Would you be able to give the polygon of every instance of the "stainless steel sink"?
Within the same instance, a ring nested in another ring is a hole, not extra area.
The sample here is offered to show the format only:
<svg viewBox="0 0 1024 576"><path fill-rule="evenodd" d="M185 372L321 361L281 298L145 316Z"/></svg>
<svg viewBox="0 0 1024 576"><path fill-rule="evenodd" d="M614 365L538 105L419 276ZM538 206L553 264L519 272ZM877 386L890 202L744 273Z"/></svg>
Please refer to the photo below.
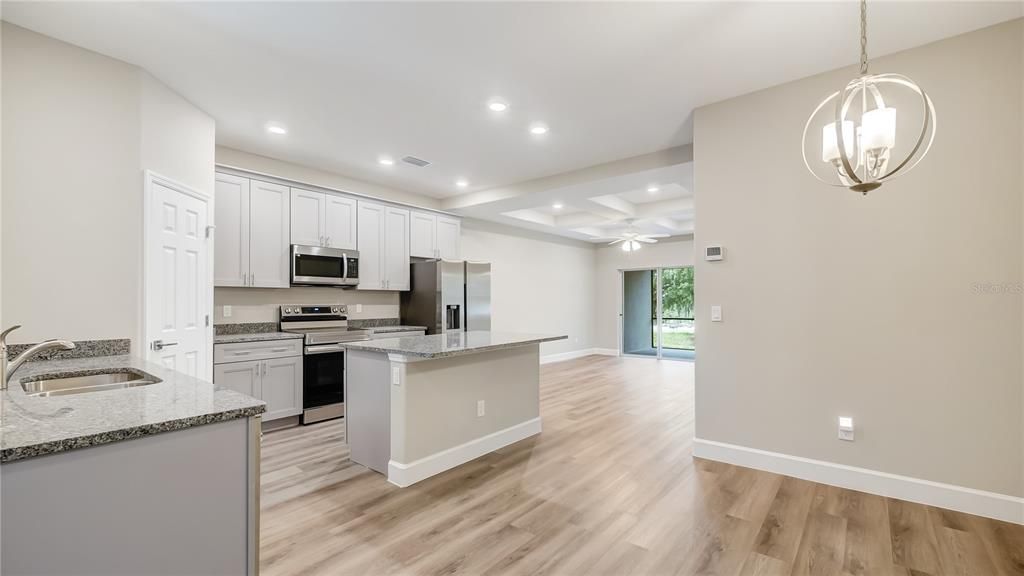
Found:
<svg viewBox="0 0 1024 576"><path fill-rule="evenodd" d="M85 375L64 377L51 377L43 376L38 379L27 381L22 381L22 387L29 396L56 396L135 387L158 383L160 379L141 371L133 370L119 370L121 371L103 372Z"/></svg>

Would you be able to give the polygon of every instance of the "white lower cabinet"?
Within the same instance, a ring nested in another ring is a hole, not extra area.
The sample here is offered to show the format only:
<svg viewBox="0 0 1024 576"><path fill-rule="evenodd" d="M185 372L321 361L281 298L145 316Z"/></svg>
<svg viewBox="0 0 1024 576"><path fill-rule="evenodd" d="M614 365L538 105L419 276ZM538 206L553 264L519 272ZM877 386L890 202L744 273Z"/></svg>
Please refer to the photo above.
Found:
<svg viewBox="0 0 1024 576"><path fill-rule="evenodd" d="M267 346L273 342L215 344L215 358L236 358L246 356L262 357L266 359L215 363L214 368L214 384L263 400L267 405L262 421L268 421L302 414L303 357L299 355L283 356L274 356L273 348ZM293 344L276 347L286 354L293 354L296 349L301 353L301 347ZM289 343L301 341L292 339Z"/></svg>

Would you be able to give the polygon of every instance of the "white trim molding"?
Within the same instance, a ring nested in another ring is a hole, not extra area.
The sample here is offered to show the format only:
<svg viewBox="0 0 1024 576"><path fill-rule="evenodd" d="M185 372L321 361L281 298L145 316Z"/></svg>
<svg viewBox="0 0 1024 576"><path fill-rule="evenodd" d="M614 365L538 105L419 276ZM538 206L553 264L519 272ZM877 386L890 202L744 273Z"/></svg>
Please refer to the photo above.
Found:
<svg viewBox="0 0 1024 576"><path fill-rule="evenodd" d="M1024 524L1024 498L851 466L708 440L695 439L693 454L697 457L780 474L825 484L957 511L1018 524Z"/></svg>
<svg viewBox="0 0 1024 576"><path fill-rule="evenodd" d="M544 355L540 357L540 363L545 364L570 360L592 355L618 356L619 352L615 349L595 348L585 349L561 353L551 354Z"/></svg>
<svg viewBox="0 0 1024 576"><path fill-rule="evenodd" d="M388 462L388 481L400 487L406 487L506 446L538 434L542 431L541 417L537 417L482 437L406 464L399 463L393 460Z"/></svg>

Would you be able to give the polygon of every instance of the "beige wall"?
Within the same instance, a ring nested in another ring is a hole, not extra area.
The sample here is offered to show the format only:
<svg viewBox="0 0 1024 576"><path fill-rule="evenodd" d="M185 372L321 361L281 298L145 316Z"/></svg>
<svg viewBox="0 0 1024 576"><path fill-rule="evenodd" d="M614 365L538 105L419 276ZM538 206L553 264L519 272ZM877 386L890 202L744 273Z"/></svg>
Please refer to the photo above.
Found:
<svg viewBox="0 0 1024 576"><path fill-rule="evenodd" d="M585 243L468 219L462 223L462 254L465 259L492 262L492 330L528 333L567 334L567 340L541 344L541 355L593 348L594 314L595 252L593 246Z"/></svg>
<svg viewBox="0 0 1024 576"><path fill-rule="evenodd" d="M213 120L136 67L3 22L3 190L3 303L5 322L25 325L11 337L11 342L31 342L54 337L77 339L138 338L141 322L143 169L152 167L166 176L209 191L213 180L201 176L213 170Z"/></svg>
<svg viewBox="0 0 1024 576"><path fill-rule="evenodd" d="M665 239L634 252L624 252L619 245L603 245L596 249L595 306L595 336L594 347L615 350L619 350L619 316L621 309L621 285L620 270L650 268L692 266L694 261L694 244L691 236L684 236Z"/></svg>
<svg viewBox="0 0 1024 576"><path fill-rule="evenodd" d="M696 284L699 360L697 364L697 437L1017 496L1024 496L1024 427L1022 423L1022 189L1022 40L1024 21L1019 20L872 61L874 71L900 71L927 88L938 110L938 134L932 152L916 170L865 197L819 184L806 173L798 150L804 121L817 102L856 72L851 68L801 80L698 109L695 116L696 248L720 242L728 252L722 263L697 262ZM837 416L852 415L858 428L856 443L837 441ZM709 307L723 305L724 323L709 323Z"/></svg>
<svg viewBox="0 0 1024 576"><path fill-rule="evenodd" d="M339 174L325 171L289 162L221 146L216 147L216 160L218 164L255 172L267 174L289 180L306 183L338 190L426 208L440 209L440 201L424 195L369 183Z"/></svg>

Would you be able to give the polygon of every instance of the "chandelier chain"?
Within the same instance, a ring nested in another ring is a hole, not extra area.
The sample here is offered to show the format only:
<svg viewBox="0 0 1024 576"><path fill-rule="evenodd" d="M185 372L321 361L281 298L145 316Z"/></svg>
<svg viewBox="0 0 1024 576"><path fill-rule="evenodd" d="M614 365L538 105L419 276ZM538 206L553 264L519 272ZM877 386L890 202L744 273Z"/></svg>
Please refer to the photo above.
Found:
<svg viewBox="0 0 1024 576"><path fill-rule="evenodd" d="M860 38L861 55L860 66L860 71L861 75L866 75L868 71L867 40L867 4L866 0L861 0L860 5L860 13L861 17L860 24L860 29L861 33Z"/></svg>

